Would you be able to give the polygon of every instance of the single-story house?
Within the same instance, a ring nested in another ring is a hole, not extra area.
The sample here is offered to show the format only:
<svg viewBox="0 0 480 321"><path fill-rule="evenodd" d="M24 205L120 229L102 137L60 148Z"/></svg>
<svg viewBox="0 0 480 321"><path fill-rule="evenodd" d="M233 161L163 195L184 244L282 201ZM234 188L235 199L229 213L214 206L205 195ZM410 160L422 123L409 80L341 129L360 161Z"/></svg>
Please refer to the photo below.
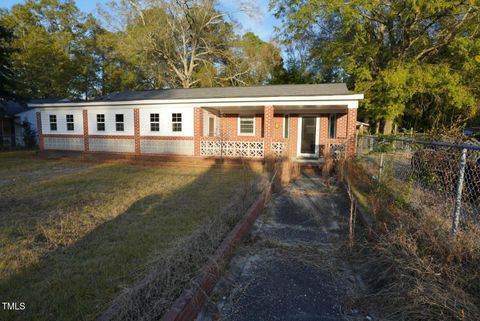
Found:
<svg viewBox="0 0 480 321"><path fill-rule="evenodd" d="M260 159L271 156L295 158L310 158L319 159L332 150L344 150L348 156L354 153L358 103L364 95L350 92L344 83L335 84L283 85L213 88L170 89L113 93L92 101L82 102L56 102L30 103L29 107L36 111L39 147L43 150L64 150L94 153L121 153L133 155L165 155L172 156L249 158Z"/></svg>

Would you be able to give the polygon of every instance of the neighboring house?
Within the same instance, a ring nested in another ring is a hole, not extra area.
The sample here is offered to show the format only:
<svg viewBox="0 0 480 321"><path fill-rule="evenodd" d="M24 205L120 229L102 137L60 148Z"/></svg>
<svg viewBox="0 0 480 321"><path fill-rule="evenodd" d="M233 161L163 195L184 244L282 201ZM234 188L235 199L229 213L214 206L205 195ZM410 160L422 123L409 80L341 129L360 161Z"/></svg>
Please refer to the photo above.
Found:
<svg viewBox="0 0 480 321"><path fill-rule="evenodd" d="M318 84L314 85L286 85L243 87L174 89L114 93L89 102L52 102L30 103L30 107L36 109L38 138L40 148L46 150L121 153L135 155L176 155L200 157L262 158L270 156L282 156L294 158L320 158L333 149L345 148L348 154L354 153L358 102L364 96L347 91L346 84Z"/></svg>
<svg viewBox="0 0 480 321"><path fill-rule="evenodd" d="M24 145L23 137L22 118L17 114L24 112L27 108L21 104L11 101L0 101L0 148L11 148Z"/></svg>
<svg viewBox="0 0 480 321"><path fill-rule="evenodd" d="M366 134L368 134L370 129L370 125L368 123L357 121L356 128L357 126L357 134L361 135Z"/></svg>

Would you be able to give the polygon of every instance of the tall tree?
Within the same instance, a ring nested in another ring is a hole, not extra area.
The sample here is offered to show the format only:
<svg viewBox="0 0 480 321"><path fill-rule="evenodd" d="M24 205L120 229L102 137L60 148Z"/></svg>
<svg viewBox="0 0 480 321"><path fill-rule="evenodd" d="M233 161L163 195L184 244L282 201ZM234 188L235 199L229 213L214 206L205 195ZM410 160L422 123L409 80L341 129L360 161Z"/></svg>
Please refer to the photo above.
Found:
<svg viewBox="0 0 480 321"><path fill-rule="evenodd" d="M9 29L2 25L0 25L0 101L5 100L11 99L15 97L15 87L14 74L12 68L12 64L11 57L14 51L12 47L13 37L13 31Z"/></svg>
<svg viewBox="0 0 480 321"><path fill-rule="evenodd" d="M112 20L120 15L124 17L123 24L127 26L124 30L119 30L119 40L117 50L127 61L133 56L137 58L145 68L145 72L149 77L154 88L171 87L181 87L186 88L204 86L241 85L264 82L269 75L269 68L279 61L279 50L271 44L265 43L252 34L248 34L241 38L236 35L231 24L225 20L225 14L219 11L215 0L154 0L143 2L129 0L114 4L113 11L120 12L113 17L110 13L108 20ZM253 52L252 48L261 52Z"/></svg>
<svg viewBox="0 0 480 321"><path fill-rule="evenodd" d="M12 30L15 38L12 44L16 50L11 56L12 66L17 81L16 92L20 97L29 98L47 98L54 97L87 98L93 94L92 85L95 81L96 74L94 64L95 57L90 51L89 40L93 17L87 19L76 6L73 0L28 0L23 4L14 5L9 11L0 13L0 23ZM85 89L85 81L79 81L82 77L89 80L89 89Z"/></svg>
<svg viewBox="0 0 480 321"><path fill-rule="evenodd" d="M478 51L480 14L477 0L442 0L434 1L424 0L376 1L354 0L347 2L339 0L330 1L322 0L272 0L272 6L276 15L283 20L282 40L287 44L301 42L309 46L309 57L317 66L322 79L346 80L353 89L365 92L366 99L362 107L362 115L371 121L385 122L384 131L391 132L393 122L421 130L437 126L452 126L463 122L474 115L478 101L478 77L467 77L474 73ZM411 121L415 118L421 121Z"/></svg>

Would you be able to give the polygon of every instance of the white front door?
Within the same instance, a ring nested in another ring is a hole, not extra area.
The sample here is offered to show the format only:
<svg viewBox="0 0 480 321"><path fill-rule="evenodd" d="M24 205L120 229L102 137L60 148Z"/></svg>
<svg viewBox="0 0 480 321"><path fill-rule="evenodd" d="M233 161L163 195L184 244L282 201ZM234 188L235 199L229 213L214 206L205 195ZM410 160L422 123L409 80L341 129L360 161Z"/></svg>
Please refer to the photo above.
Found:
<svg viewBox="0 0 480 321"><path fill-rule="evenodd" d="M319 117L315 116L303 116L299 118L297 146L297 157L314 158L319 158Z"/></svg>

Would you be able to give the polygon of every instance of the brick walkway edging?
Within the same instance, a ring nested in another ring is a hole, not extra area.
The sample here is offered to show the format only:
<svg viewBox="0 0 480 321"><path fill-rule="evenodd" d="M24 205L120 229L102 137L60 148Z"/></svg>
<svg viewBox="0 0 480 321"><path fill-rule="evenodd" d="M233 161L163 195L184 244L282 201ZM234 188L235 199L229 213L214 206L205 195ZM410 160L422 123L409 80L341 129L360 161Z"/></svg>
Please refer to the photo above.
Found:
<svg viewBox="0 0 480 321"><path fill-rule="evenodd" d="M242 219L227 236L222 242L208 263L201 269L199 274L192 280L192 284L197 285L191 288L186 289L163 316L160 321L191 321L195 319L207 300L210 293L222 275L222 268L229 260L233 254L236 247L250 230L254 222L262 212L266 203L270 199L273 179L265 191L260 195L248 210Z"/></svg>

